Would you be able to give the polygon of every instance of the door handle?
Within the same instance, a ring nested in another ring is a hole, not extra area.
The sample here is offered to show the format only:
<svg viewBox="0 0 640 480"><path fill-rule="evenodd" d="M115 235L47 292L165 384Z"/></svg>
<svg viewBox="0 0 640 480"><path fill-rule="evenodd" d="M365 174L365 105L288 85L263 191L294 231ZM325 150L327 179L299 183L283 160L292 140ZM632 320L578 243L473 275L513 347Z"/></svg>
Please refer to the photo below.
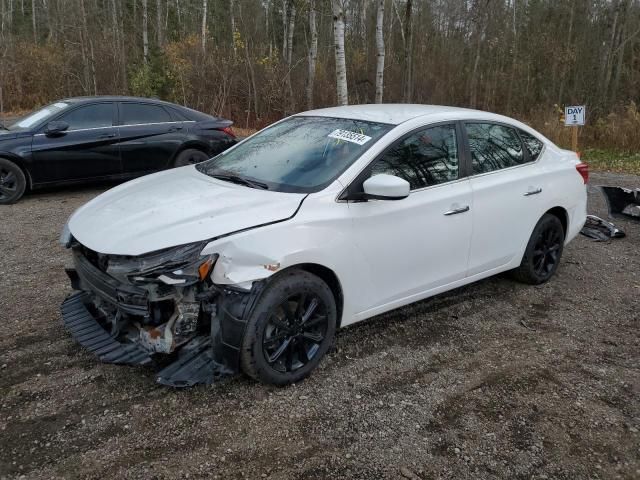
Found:
<svg viewBox="0 0 640 480"><path fill-rule="evenodd" d="M173 132L182 130L184 128L181 126L176 126L178 127L173 127L169 129L169 132Z"/></svg>
<svg viewBox="0 0 640 480"><path fill-rule="evenodd" d="M444 213L445 216L448 216L457 214L464 213L470 210L470 208L469 206L465 206L463 207L462 207L450 210Z"/></svg>
<svg viewBox="0 0 640 480"><path fill-rule="evenodd" d="M115 133L112 133L108 134L103 134L98 136L98 139L102 139L113 138L117 135Z"/></svg>
<svg viewBox="0 0 640 480"><path fill-rule="evenodd" d="M538 189L528 191L523 195L525 196L529 196L538 194L542 192L542 188L538 188Z"/></svg>

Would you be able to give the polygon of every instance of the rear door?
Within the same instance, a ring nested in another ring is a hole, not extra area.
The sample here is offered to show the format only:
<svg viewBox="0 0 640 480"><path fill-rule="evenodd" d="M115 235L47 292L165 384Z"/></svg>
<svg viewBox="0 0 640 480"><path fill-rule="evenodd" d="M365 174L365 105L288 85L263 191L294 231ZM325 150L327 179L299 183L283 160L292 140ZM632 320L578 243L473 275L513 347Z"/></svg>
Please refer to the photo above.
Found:
<svg viewBox="0 0 640 480"><path fill-rule="evenodd" d="M61 115L53 120L66 122L69 126L67 130L51 137L44 133L45 126L42 131L34 135L32 146L32 156L36 166L33 170L33 183L42 183L108 177L120 174L121 170L118 130L114 125L116 114L115 104L111 102L98 102L93 104L81 105Z"/></svg>
<svg viewBox="0 0 640 480"><path fill-rule="evenodd" d="M167 168L184 141L184 127L182 119L172 116L170 109L158 104L134 102L119 102L119 117L122 161L124 173L138 175L160 170Z"/></svg>
<svg viewBox="0 0 640 480"><path fill-rule="evenodd" d="M470 181L473 197L473 228L468 275L470 276L502 267L521 255L543 208L545 195L545 173L536 161L539 150L534 155L529 148L524 148L518 129L508 125L489 122L476 121L464 123L464 131L467 138L472 170Z"/></svg>

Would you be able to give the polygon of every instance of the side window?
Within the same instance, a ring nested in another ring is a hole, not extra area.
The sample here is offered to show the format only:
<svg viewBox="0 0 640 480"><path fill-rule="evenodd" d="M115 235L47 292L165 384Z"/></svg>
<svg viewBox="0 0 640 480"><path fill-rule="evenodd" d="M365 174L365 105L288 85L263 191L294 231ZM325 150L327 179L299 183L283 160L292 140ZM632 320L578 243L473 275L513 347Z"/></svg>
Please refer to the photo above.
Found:
<svg viewBox="0 0 640 480"><path fill-rule="evenodd" d="M521 142L515 129L501 125L488 123L466 123L466 128L472 161L473 174L489 172L522 164L526 161Z"/></svg>
<svg viewBox="0 0 640 480"><path fill-rule="evenodd" d="M529 160L533 162L538 158L544 146L543 142L538 139L532 135L524 131L520 130L519 131L520 136L529 154Z"/></svg>
<svg viewBox="0 0 640 480"><path fill-rule="evenodd" d="M413 190L458 179L459 163L456 136L456 130L454 125L443 125L429 128L419 131L402 140L373 163L370 175L383 174L395 175L408 181Z"/></svg>
<svg viewBox="0 0 640 480"><path fill-rule="evenodd" d="M60 120L69 124L69 130L74 130L92 128L109 127L113 126L114 107L113 103L98 103L100 104L89 105L80 107L64 115Z"/></svg>
<svg viewBox="0 0 640 480"><path fill-rule="evenodd" d="M172 119L169 113L162 107L158 105L129 103L122 103L120 111L123 125L145 124L156 123L171 122Z"/></svg>

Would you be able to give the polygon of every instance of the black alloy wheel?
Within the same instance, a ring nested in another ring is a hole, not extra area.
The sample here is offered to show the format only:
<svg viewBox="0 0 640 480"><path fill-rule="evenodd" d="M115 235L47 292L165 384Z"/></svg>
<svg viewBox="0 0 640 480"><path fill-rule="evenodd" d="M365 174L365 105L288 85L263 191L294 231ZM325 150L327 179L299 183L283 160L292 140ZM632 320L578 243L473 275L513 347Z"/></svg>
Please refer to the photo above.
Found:
<svg viewBox="0 0 640 480"><path fill-rule="evenodd" d="M513 276L521 282L535 285L543 283L549 280L555 273L559 265L563 249L565 237L564 228L560 220L557 216L550 214L545 214L536 225L527 245L522 261L519 267L513 271Z"/></svg>
<svg viewBox="0 0 640 480"><path fill-rule="evenodd" d="M309 375L318 365L333 343L336 329L338 315L334 293L321 278L306 271L294 268L279 273L271 277L248 316L240 354L240 363L243 371L251 377L264 383L283 386L300 381Z"/></svg>
<svg viewBox="0 0 640 480"><path fill-rule="evenodd" d="M264 331L262 343L264 358L271 367L279 372L289 373L299 369L311 361L318 352L326 336L328 325L327 308L320 297L313 294L301 293L288 298L271 310L268 315L267 325Z"/></svg>
<svg viewBox="0 0 640 480"><path fill-rule="evenodd" d="M0 158L0 204L8 204L13 203L23 196L26 186L26 180L24 174L20 168L12 162L5 159Z"/></svg>
<svg viewBox="0 0 640 480"><path fill-rule="evenodd" d="M204 152L200 150L194 149L187 149L179 153L174 163L174 167L180 167L190 165L194 165L209 159L209 156Z"/></svg>
<svg viewBox="0 0 640 480"><path fill-rule="evenodd" d="M540 233L536 241L532 256L533 264L536 274L542 277L547 275L555 269L559 261L559 254L563 241L563 237L562 232L557 229L554 224L549 224Z"/></svg>

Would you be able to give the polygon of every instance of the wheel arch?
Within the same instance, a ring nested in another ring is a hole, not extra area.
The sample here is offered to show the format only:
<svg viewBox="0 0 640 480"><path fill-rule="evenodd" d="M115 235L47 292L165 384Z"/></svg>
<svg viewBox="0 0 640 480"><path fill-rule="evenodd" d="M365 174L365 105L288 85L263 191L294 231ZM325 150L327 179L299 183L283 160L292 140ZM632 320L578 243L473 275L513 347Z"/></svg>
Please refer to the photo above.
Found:
<svg viewBox="0 0 640 480"><path fill-rule="evenodd" d="M546 211L545 214L549 214L554 216L558 218L562 225L564 233L565 239L566 239L568 233L569 219L568 213L566 209L560 206L556 206Z"/></svg>
<svg viewBox="0 0 640 480"><path fill-rule="evenodd" d="M335 272L329 268L323 265L315 263L300 263L302 264L291 265L282 271L288 271L292 269L297 269L305 271L318 277L326 283L330 289L335 299L337 311L337 323L336 327L339 328L342 322L342 318L344 303L344 297L341 283Z"/></svg>

